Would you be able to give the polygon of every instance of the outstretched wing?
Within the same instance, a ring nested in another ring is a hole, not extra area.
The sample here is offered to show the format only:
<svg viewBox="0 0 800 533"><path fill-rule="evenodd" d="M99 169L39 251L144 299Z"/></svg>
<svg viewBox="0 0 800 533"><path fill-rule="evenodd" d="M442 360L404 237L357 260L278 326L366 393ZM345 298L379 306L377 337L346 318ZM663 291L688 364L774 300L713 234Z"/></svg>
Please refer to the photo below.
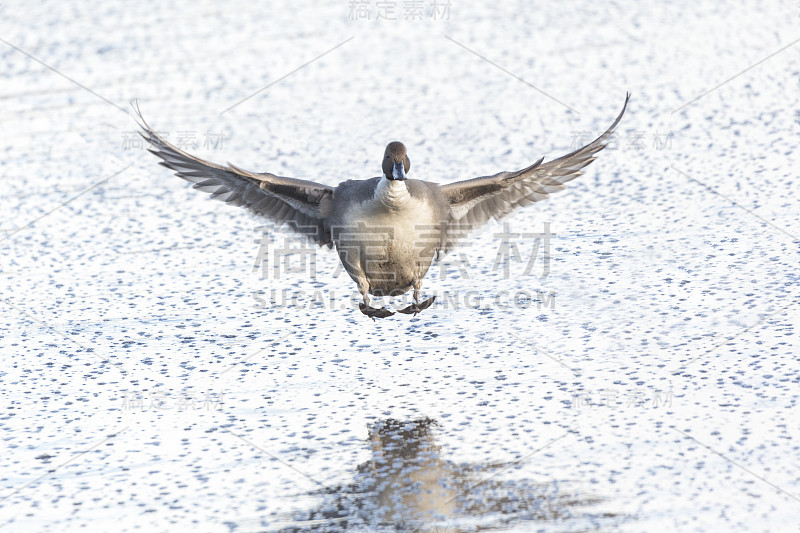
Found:
<svg viewBox="0 0 800 533"><path fill-rule="evenodd" d="M581 169L595 160L594 155L605 147L609 138L620 121L626 109L630 95L628 94L621 112L608 130L591 143L569 154L543 164L543 157L527 168L516 171L501 172L494 175L467 180L441 186L441 190L449 202L450 218L448 225L448 232L451 236L447 248L452 248L455 239L462 237L469 231L485 223L491 218L498 220L518 208L548 198L550 194L564 189L566 183L582 174Z"/></svg>
<svg viewBox="0 0 800 533"><path fill-rule="evenodd" d="M134 107L140 120L141 134L150 145L149 151L162 159L160 164L175 171L176 175L194 184L193 188L210 193L211 197L225 202L230 205L245 207L254 213L270 220L278 226L288 224L291 229L307 236L312 242L332 247L331 237L325 226L325 220L334 188L314 182L278 176L268 173L254 173L238 168L231 164L221 166L195 157L174 146L157 134L144 120L139 110Z"/></svg>

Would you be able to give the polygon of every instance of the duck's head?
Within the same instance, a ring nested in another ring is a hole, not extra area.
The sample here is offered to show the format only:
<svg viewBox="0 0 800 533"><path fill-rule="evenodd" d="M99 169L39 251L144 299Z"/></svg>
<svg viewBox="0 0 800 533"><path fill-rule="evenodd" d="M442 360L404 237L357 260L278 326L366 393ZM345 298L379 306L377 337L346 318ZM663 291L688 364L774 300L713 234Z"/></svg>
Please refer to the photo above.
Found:
<svg viewBox="0 0 800 533"><path fill-rule="evenodd" d="M407 155L406 148L402 142L395 141L388 144L385 151L382 165L382 169L385 177L389 180L406 180L406 175L410 169L410 161Z"/></svg>

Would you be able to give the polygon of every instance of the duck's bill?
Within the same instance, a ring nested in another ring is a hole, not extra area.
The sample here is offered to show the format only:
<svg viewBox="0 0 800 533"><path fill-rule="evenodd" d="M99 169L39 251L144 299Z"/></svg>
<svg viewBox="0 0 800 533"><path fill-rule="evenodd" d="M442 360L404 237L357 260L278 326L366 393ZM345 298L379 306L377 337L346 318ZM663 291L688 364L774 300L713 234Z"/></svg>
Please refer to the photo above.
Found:
<svg viewBox="0 0 800 533"><path fill-rule="evenodd" d="M407 180L404 168L403 162L395 162L393 167L392 176L393 180Z"/></svg>

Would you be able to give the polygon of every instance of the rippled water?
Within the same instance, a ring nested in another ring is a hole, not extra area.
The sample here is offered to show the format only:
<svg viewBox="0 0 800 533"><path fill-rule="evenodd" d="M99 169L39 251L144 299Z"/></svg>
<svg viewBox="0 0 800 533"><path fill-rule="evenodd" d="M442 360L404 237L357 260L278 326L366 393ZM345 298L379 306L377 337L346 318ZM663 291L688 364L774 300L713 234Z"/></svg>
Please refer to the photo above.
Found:
<svg viewBox="0 0 800 533"><path fill-rule="evenodd" d="M582 2L543 6L451 4L449 20L434 19L425 4L423 20L378 18L351 20L351 2L287 5L49 3L0 5L0 115L0 295L0 528L9 531L602 531L796 531L800 514L797 339L798 103L797 6L791 3L732 5L693 2L665 5ZM374 176L387 141L403 140L413 163L409 177L448 182L526 166L540 157L555 158L608 127L628 91L633 95L617 139L567 190L474 233L470 244L431 269L422 290L437 303L416 317L397 316L374 323L359 313L353 285L330 250L308 250L244 212L210 200L164 170L138 140L127 103L135 98L151 126L188 150L212 161L329 183ZM550 254L534 236L549 233ZM503 235L518 234L503 254ZM271 254L287 246L280 264Z"/></svg>

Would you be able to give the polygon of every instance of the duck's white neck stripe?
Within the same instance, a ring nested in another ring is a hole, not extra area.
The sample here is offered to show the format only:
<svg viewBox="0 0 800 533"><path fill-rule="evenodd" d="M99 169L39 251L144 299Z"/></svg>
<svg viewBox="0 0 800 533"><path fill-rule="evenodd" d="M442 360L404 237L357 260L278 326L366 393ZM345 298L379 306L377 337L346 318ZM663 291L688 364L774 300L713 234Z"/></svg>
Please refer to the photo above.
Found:
<svg viewBox="0 0 800 533"><path fill-rule="evenodd" d="M375 190L374 198L389 206L394 206L399 205L410 199L410 194L404 180L390 180L383 176L379 181Z"/></svg>

